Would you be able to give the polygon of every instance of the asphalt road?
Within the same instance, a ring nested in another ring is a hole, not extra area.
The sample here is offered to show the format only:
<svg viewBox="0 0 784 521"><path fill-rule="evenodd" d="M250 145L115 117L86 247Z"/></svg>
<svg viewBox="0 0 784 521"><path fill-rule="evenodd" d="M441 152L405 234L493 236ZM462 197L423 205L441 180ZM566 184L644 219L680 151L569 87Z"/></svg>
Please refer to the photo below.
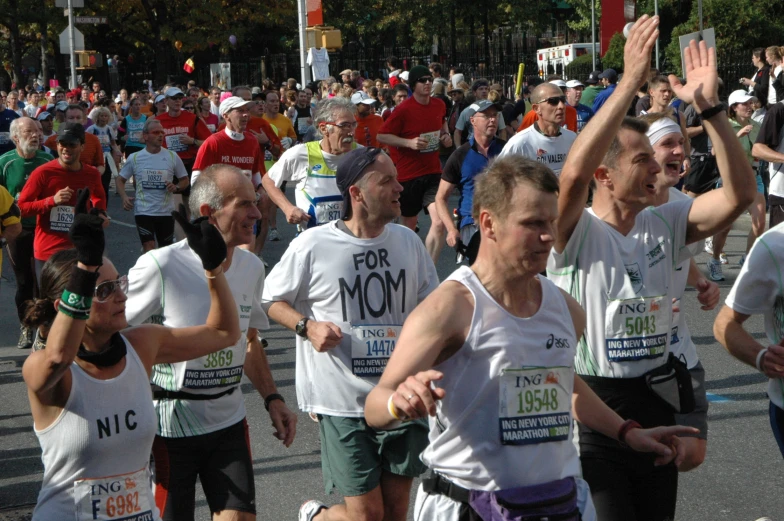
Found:
<svg viewBox="0 0 784 521"><path fill-rule="evenodd" d="M731 358L713 338L712 325L716 312L701 312L692 291L681 302L682 312L687 313L692 333L707 374L706 386L713 400L709 411L710 431L706 462L698 469L680 476L677 519L695 521L753 521L765 515L776 521L784 521L783 464L769 427L764 378L755 371ZM26 519L39 491L42 474L41 451L34 435L21 369L27 353L16 349L18 326L13 304L14 285L13 273L5 260L0 291L0 468L0 519ZM295 520L300 503L308 499L318 499L330 504L341 500L336 495L326 496L322 482L318 425L300 412L297 438L288 450L271 436L272 429L260 397L248 383L243 385L250 427L259 520ZM126 273L139 255L140 245L131 214L122 210L119 197L111 195L109 209L114 220L107 237L107 253L121 273ZM295 357L293 333L274 324L265 334L270 343L267 353L278 388L293 409L296 405L294 382ZM739 272L737 264L750 223L747 216L737 222L725 249L731 261L724 271L727 280L721 283L722 302ZM279 224L282 240L268 243L263 256L272 264L281 257L295 230L280 215ZM437 266L442 281L455 268L453 251L446 247ZM764 337L762 319L754 317L746 324L758 339ZM203 495L199 492L196 520L210 519ZM707 255L702 254L697 258L704 271ZM423 217L422 237L428 228L428 218ZM9 508L17 505L29 505L25 508Z"/></svg>

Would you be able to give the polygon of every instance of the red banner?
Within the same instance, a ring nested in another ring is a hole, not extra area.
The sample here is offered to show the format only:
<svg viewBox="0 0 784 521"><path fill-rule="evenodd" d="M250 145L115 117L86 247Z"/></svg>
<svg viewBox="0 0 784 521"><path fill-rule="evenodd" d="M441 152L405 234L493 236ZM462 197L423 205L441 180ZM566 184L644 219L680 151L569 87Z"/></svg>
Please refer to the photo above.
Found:
<svg viewBox="0 0 784 521"><path fill-rule="evenodd" d="M636 4L635 0L602 0L601 8L600 31L601 56L605 54L609 48L611 38L616 33L623 33L623 29L627 22L631 22L635 21L636 16Z"/></svg>

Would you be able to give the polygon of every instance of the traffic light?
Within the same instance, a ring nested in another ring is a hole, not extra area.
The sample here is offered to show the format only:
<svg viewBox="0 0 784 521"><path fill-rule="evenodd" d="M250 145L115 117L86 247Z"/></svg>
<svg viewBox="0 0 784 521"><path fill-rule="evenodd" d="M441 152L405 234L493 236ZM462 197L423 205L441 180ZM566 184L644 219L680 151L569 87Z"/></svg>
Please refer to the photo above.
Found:
<svg viewBox="0 0 784 521"><path fill-rule="evenodd" d="M76 51L77 61L77 68L82 69L95 69L103 66L103 57L99 52L93 51Z"/></svg>

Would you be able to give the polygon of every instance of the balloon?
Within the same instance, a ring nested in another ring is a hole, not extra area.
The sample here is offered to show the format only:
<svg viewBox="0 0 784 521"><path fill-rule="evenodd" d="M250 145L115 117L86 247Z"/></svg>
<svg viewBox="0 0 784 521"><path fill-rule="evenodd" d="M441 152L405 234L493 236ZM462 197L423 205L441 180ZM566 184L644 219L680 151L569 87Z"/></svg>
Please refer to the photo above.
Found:
<svg viewBox="0 0 784 521"><path fill-rule="evenodd" d="M110 67L112 67L114 64L113 60L110 58L108 59L107 60L107 65Z"/></svg>
<svg viewBox="0 0 784 521"><path fill-rule="evenodd" d="M175 41L174 45L177 50L178 51L180 51L182 49L183 45L181 41L177 40L178 41Z"/></svg>
<svg viewBox="0 0 784 521"><path fill-rule="evenodd" d="M625 38L628 38L629 34L630 31L634 24L634 22L630 22L625 25L623 30L623 34Z"/></svg>
<svg viewBox="0 0 784 521"><path fill-rule="evenodd" d="M236 45L237 43L237 38L235 35L231 35L229 38L229 43L230 41L231 45Z"/></svg>

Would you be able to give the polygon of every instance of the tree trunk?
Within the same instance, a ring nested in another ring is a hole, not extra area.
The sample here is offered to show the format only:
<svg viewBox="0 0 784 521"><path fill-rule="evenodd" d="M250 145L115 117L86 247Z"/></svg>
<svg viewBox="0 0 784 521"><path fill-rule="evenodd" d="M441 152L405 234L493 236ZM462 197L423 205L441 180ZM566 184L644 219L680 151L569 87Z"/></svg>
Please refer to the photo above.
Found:
<svg viewBox="0 0 784 521"><path fill-rule="evenodd" d="M41 34L41 75L43 86L45 90L49 90L49 68L48 45L48 23L43 19L39 24L39 30Z"/></svg>

